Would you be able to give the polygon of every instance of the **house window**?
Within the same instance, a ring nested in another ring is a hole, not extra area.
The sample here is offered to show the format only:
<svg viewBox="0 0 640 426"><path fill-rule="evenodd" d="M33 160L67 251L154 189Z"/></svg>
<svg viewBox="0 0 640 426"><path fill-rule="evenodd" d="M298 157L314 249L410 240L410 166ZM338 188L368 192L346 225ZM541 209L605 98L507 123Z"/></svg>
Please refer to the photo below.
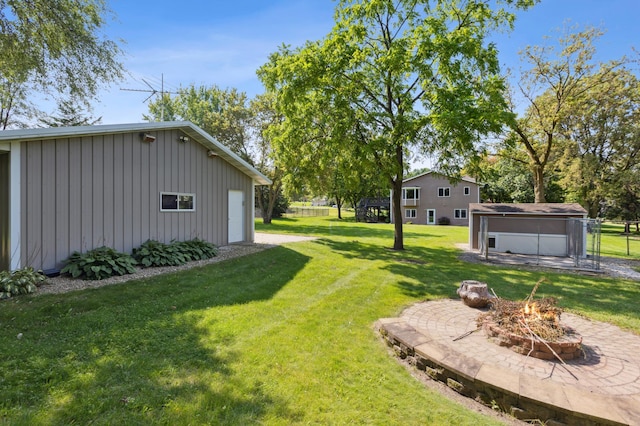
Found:
<svg viewBox="0 0 640 426"><path fill-rule="evenodd" d="M438 197L450 197L450 187L439 187L438 190Z"/></svg>
<svg viewBox="0 0 640 426"><path fill-rule="evenodd" d="M417 216L417 210L415 209L406 209L405 212L405 217L408 218L416 218Z"/></svg>
<svg viewBox="0 0 640 426"><path fill-rule="evenodd" d="M491 248L496 248L496 238L494 237L489 237L488 240L488 247Z"/></svg>
<svg viewBox="0 0 640 426"><path fill-rule="evenodd" d="M467 209L455 209L454 212L454 218L459 219L466 219L467 217Z"/></svg>
<svg viewBox="0 0 640 426"><path fill-rule="evenodd" d="M466 196L470 195L470 187L468 186L465 186L463 189L465 197Z"/></svg>
<svg viewBox="0 0 640 426"><path fill-rule="evenodd" d="M195 194L184 193L180 193L160 192L160 211L177 211L181 212L188 211L195 211Z"/></svg>
<svg viewBox="0 0 640 426"><path fill-rule="evenodd" d="M403 188L402 193L402 198L405 200L419 200L420 196L420 188L415 187L413 188Z"/></svg>

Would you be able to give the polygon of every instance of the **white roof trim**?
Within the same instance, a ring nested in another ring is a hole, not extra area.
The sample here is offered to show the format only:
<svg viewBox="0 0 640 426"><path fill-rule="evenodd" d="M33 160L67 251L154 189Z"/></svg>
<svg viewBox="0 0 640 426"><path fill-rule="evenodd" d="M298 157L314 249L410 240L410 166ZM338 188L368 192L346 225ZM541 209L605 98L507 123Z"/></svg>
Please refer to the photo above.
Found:
<svg viewBox="0 0 640 426"><path fill-rule="evenodd" d="M122 133L177 129L182 131L207 148L213 150L222 158L252 178L257 184L268 185L272 183L270 179L265 176L229 149L199 127L188 121L171 121L169 122L152 122L106 125L59 127L11 130L0 131L0 145L5 142L54 139L64 137L76 137L115 133Z"/></svg>

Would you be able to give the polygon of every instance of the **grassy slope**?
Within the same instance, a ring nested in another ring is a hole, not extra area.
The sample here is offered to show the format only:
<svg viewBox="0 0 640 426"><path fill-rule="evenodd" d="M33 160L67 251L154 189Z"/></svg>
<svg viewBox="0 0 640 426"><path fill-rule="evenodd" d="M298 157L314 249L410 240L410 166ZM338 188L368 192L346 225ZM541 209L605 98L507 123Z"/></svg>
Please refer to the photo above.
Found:
<svg viewBox="0 0 640 426"><path fill-rule="evenodd" d="M557 296L564 307L640 332L640 315L637 310L640 291L636 282L513 270L463 263L456 259L453 243L465 241L467 228L405 226L406 252L391 251L393 232L391 225L367 225L327 218L276 221L267 231L316 234L320 240L277 247L251 256L172 275L64 295L24 297L0 304L0 395L0 418L10 424L147 424L245 424L259 422L269 424L491 424L490 420L464 409L418 384L390 356L371 328L377 318L395 316L406 306L418 300L454 296L460 279L486 279L499 295L522 299L542 275L551 280L537 294Z"/></svg>

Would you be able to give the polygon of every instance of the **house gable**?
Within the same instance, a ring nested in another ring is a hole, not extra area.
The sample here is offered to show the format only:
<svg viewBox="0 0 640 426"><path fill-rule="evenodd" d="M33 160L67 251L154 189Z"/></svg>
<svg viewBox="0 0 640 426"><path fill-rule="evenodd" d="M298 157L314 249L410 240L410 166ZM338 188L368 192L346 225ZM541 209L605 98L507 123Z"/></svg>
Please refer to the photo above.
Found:
<svg viewBox="0 0 640 426"><path fill-rule="evenodd" d="M468 225L468 205L479 201L479 186L473 178L465 177L453 183L445 176L434 172L427 172L403 181L403 192L401 196L403 223L411 222L418 224L437 224L439 220L448 219L449 223L455 225Z"/></svg>

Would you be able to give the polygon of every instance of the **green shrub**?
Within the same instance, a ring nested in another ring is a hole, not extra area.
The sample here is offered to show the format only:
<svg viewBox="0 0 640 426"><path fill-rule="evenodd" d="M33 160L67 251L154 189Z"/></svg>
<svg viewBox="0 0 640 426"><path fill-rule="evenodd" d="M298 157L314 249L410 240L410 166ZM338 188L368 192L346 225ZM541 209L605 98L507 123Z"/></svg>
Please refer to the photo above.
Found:
<svg viewBox="0 0 640 426"><path fill-rule="evenodd" d="M46 279L45 275L40 271L36 271L31 267L26 267L12 272L6 271L0 271L0 299L5 299L16 295L34 293L39 285Z"/></svg>
<svg viewBox="0 0 640 426"><path fill-rule="evenodd" d="M103 246L83 253L73 252L65 262L65 266L60 272L64 274L69 274L75 278L81 277L82 279L93 280L98 280L110 277L116 275L122 275L134 273L136 262L134 258L127 254L119 252L109 247Z"/></svg>
<svg viewBox="0 0 640 426"><path fill-rule="evenodd" d="M438 218L437 222L439 226L440 225L449 225L450 223L450 219L447 217L443 216L443 217Z"/></svg>
<svg viewBox="0 0 640 426"><path fill-rule="evenodd" d="M217 247L213 244L196 238L192 240L172 243L178 250L186 256L188 261L205 260L217 256L218 252Z"/></svg>
<svg viewBox="0 0 640 426"><path fill-rule="evenodd" d="M189 259L175 244L167 244L152 240L148 240L137 248L133 248L133 257L141 265L145 267L176 266L186 263Z"/></svg>

